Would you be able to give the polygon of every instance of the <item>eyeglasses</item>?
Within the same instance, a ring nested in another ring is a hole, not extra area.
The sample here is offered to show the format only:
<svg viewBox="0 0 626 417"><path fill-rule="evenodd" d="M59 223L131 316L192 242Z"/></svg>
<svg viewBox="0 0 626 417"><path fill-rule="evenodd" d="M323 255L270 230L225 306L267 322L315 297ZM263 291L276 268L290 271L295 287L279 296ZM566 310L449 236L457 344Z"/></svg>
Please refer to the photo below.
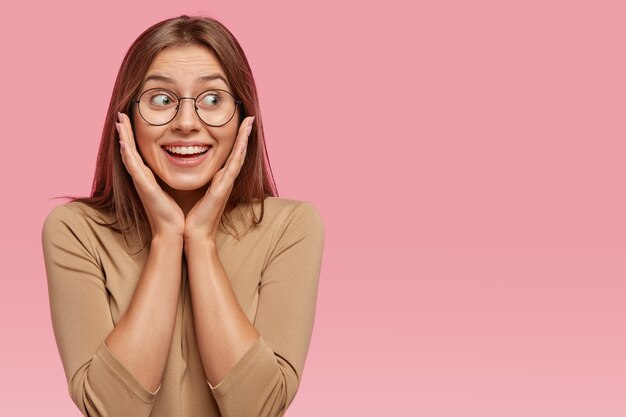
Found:
<svg viewBox="0 0 626 417"><path fill-rule="evenodd" d="M141 116L147 123L156 126L162 126L172 121L176 116L179 110L181 100L187 99L194 100L194 109L201 120L206 124L213 127L217 127L227 124L233 117L238 106L242 102L235 99L231 93L225 90L217 89L208 90L201 93L196 97L179 97L173 92L167 89L155 88L145 90L135 102L138 104L138 109Z"/></svg>

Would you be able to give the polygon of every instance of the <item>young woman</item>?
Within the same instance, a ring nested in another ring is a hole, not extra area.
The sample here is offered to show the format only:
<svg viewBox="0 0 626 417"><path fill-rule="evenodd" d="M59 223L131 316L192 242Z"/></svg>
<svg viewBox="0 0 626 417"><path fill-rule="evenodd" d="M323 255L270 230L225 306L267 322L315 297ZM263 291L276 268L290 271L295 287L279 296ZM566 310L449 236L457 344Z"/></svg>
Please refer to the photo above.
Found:
<svg viewBox="0 0 626 417"><path fill-rule="evenodd" d="M91 197L75 199L53 209L44 223L42 236L53 328L72 399L85 416L242 417L282 415L294 398L300 382L313 326L323 243L323 225L318 213L310 203L278 198L267 158L256 88L247 59L235 38L222 24L210 18L181 16L152 25L131 45L118 74L104 126Z"/></svg>

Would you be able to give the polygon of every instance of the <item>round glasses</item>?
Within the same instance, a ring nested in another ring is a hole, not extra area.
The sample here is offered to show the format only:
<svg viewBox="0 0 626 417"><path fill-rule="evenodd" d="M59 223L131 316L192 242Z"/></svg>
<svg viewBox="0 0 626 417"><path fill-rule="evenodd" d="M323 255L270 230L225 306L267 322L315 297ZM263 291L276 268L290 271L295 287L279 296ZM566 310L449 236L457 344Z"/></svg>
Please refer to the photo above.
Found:
<svg viewBox="0 0 626 417"><path fill-rule="evenodd" d="M232 119L240 102L228 91L219 89L213 89L202 92L196 97L179 97L173 92L167 89L155 88L145 90L135 102L138 104L138 109L141 116L147 123L156 126L161 126L167 124L175 118L179 110L181 100L188 99L194 101L194 108L197 114L204 124L214 127L219 127L224 125Z"/></svg>

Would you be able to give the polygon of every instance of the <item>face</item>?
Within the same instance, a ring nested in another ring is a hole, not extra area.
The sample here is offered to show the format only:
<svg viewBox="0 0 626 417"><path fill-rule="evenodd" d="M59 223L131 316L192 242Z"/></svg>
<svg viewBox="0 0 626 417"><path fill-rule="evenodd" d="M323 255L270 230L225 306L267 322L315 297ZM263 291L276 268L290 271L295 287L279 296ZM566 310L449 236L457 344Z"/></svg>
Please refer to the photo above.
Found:
<svg viewBox="0 0 626 417"><path fill-rule="evenodd" d="M222 168L233 147L237 133L239 120L239 108L227 124L217 127L213 127L206 124L200 119L194 108L194 100L184 99L179 101L179 109L174 119L162 126L154 126L145 121L139 113L138 106L134 106L133 117L137 147L145 163L160 180L162 187L168 191L188 191L201 189L207 185L218 170ZM179 97L196 97L202 92L213 89L225 90L232 93L224 71L216 57L205 47L197 45L171 47L159 53L152 62L146 74L140 93L153 88L166 89L174 93ZM167 96L156 96L152 99L159 104L167 103Z"/></svg>

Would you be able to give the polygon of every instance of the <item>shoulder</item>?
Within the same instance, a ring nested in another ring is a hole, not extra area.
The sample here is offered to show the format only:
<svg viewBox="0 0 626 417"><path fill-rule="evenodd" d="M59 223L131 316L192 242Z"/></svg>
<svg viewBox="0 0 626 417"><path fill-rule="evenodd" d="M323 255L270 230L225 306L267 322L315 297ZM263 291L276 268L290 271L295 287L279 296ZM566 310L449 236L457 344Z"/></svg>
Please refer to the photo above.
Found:
<svg viewBox="0 0 626 417"><path fill-rule="evenodd" d="M86 204L78 201L71 201L60 205L53 207L46 217L42 227L42 237L44 241L49 241L58 238L62 235L70 235L79 240L86 242L92 239L93 235L102 234L105 230L103 224L111 219L107 216Z"/></svg>
<svg viewBox="0 0 626 417"><path fill-rule="evenodd" d="M48 214L44 222L44 229L60 223L69 226L77 226L83 223L87 223L97 221L102 222L104 219L101 213L84 203L76 201L72 201L53 207Z"/></svg>
<svg viewBox="0 0 626 417"><path fill-rule="evenodd" d="M262 239L269 236L272 240L291 235L313 234L323 235L324 226L320 214L311 202L274 197L267 197L263 202L258 201L250 205L241 205L233 213L232 218L238 230L246 230L242 234L248 241Z"/></svg>
<svg viewBox="0 0 626 417"><path fill-rule="evenodd" d="M272 197L265 200L263 219L258 226L259 239L267 240L268 253L266 267L281 258L283 262L293 262L290 268L294 271L306 265L319 265L324 245L324 225L320 214L311 202Z"/></svg>
<svg viewBox="0 0 626 417"><path fill-rule="evenodd" d="M77 214L83 211L79 209L85 204L74 202L72 201L53 207L46 217L43 227L44 231L53 227L63 224L67 226L74 225L78 223L81 216Z"/></svg>
<svg viewBox="0 0 626 417"><path fill-rule="evenodd" d="M48 214L43 224L41 235L42 244L44 251L44 255L50 253L50 256L59 256L63 257L69 253L85 250L93 255L94 251L84 223L84 212L81 206L85 205L81 203L69 202L54 207Z"/></svg>
<svg viewBox="0 0 626 417"><path fill-rule="evenodd" d="M314 228L323 229L323 221L319 212L311 202L274 197L267 197L264 202L264 215L263 222L273 222L278 221L284 224L291 224L296 223L307 228Z"/></svg>
<svg viewBox="0 0 626 417"><path fill-rule="evenodd" d="M264 202L264 207L263 218L259 225L259 232L267 235L271 235L274 242L295 242L303 239L319 241L321 243L324 239L324 226L322 218L319 212L311 202L281 198L269 197Z"/></svg>

